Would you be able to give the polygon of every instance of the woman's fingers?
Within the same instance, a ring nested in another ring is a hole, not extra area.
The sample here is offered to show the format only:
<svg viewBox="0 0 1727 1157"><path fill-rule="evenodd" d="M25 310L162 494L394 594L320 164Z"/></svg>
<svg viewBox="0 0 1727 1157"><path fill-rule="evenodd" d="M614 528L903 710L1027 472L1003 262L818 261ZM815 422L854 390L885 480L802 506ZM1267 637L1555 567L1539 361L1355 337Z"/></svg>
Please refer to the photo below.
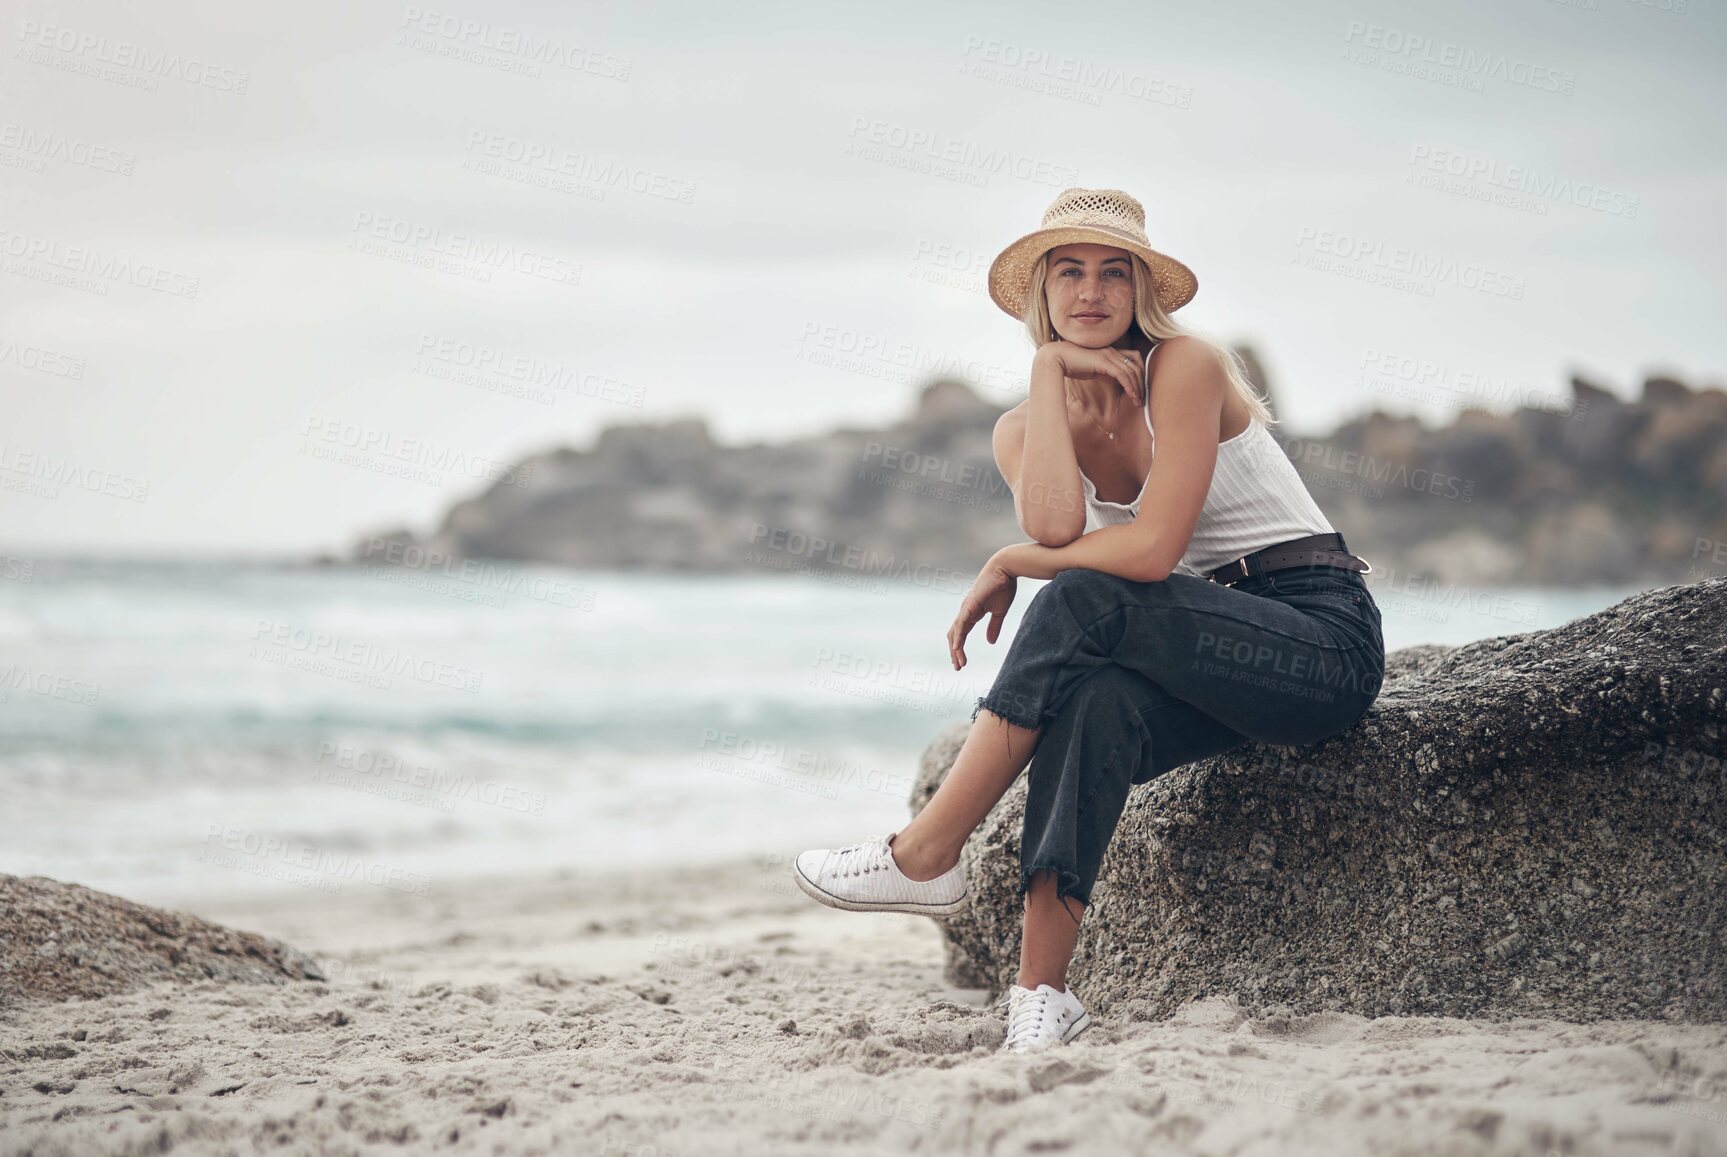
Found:
<svg viewBox="0 0 1727 1157"><path fill-rule="evenodd" d="M964 605L949 632L950 658L956 669L962 668L965 662L964 644L971 628L977 620L977 615L969 601Z"/></svg>

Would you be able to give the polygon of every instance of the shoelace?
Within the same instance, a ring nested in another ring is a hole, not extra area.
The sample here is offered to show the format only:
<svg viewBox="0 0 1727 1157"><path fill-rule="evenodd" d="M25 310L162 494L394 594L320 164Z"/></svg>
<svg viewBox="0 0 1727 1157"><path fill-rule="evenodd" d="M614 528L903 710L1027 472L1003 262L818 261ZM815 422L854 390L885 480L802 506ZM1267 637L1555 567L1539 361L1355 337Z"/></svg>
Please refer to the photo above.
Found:
<svg viewBox="0 0 1727 1157"><path fill-rule="evenodd" d="M1036 991L1024 996L1009 993L1010 1005L1004 1047L1010 1048L1036 1039L1042 1026L1049 994L1041 991Z"/></svg>
<svg viewBox="0 0 1727 1157"><path fill-rule="evenodd" d="M874 836L862 843L838 849L835 853L834 874L841 876L855 876L884 869L891 861L891 854L885 836Z"/></svg>

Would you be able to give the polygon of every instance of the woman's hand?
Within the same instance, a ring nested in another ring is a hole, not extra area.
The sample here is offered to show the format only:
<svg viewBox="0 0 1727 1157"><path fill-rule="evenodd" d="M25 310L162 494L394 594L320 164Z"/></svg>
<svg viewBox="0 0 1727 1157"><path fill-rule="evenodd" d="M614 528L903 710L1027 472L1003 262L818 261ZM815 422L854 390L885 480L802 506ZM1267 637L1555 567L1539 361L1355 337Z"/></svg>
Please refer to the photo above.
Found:
<svg viewBox="0 0 1727 1157"><path fill-rule="evenodd" d="M957 617L948 634L950 657L956 670L962 669L966 662L964 643L972 627L987 613L991 618L985 633L989 642L994 643L998 640L1003 622L1017 592L1017 577L1007 570L998 551L985 565L964 599Z"/></svg>
<svg viewBox="0 0 1727 1157"><path fill-rule="evenodd" d="M1136 350L1111 347L1095 349L1060 340L1040 347L1036 356L1048 358L1056 362L1065 377L1075 379L1107 379L1121 384L1125 394L1137 404L1143 404L1142 388L1145 355Z"/></svg>

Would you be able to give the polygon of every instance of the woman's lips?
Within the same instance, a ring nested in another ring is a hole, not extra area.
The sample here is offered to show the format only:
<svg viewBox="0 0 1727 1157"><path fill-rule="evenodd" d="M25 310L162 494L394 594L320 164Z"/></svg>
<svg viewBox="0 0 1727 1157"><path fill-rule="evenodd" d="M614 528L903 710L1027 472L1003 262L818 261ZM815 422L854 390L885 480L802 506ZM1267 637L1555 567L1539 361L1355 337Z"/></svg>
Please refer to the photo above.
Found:
<svg viewBox="0 0 1727 1157"><path fill-rule="evenodd" d="M1083 322L1095 322L1107 320L1107 315L1089 314L1074 315L1075 320Z"/></svg>

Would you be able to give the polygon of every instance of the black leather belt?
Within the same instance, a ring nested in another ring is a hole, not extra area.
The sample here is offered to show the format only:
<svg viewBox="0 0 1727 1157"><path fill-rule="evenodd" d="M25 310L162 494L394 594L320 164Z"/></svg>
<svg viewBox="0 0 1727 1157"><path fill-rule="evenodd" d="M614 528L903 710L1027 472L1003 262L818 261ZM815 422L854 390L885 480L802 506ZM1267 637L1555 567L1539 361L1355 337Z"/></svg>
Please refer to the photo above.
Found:
<svg viewBox="0 0 1727 1157"><path fill-rule="evenodd" d="M1371 563L1349 553L1342 534L1333 532L1302 537L1261 549L1214 570L1207 575L1210 580L1225 585L1232 585L1246 578L1296 566L1330 566L1366 574L1372 572Z"/></svg>

